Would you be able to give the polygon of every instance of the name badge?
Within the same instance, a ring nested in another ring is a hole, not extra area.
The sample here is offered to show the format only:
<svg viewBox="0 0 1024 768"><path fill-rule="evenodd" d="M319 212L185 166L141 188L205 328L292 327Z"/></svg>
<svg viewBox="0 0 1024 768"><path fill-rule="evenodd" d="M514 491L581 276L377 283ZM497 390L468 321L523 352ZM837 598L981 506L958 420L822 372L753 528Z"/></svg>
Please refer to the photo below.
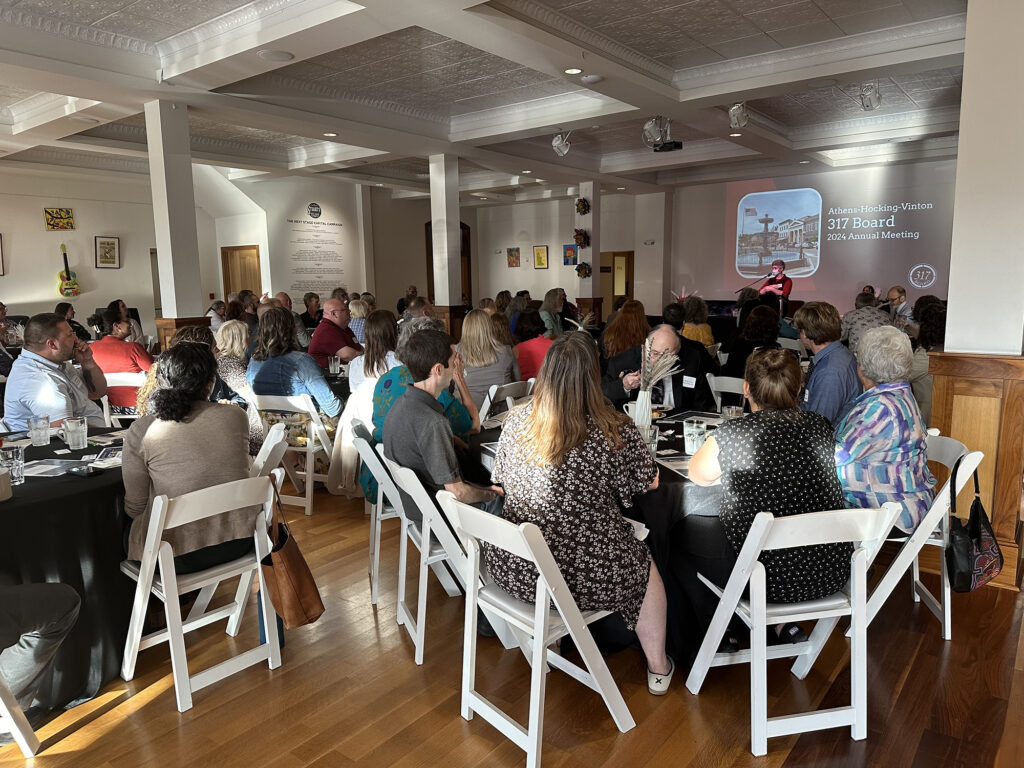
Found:
<svg viewBox="0 0 1024 768"><path fill-rule="evenodd" d="M805 390L804 395L804 402L808 402L809 400L809 390Z"/></svg>
<svg viewBox="0 0 1024 768"><path fill-rule="evenodd" d="M684 376L682 380L682 387L692 389L696 387L696 378L691 376Z"/></svg>

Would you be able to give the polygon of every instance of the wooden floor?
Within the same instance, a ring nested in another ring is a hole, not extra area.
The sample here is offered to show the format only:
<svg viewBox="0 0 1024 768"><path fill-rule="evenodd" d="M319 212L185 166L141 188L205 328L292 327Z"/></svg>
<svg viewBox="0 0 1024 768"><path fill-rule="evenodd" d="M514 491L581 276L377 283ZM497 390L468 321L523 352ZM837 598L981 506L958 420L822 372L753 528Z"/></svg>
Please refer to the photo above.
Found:
<svg viewBox="0 0 1024 768"><path fill-rule="evenodd" d="M479 717L468 723L459 716L462 599L450 599L431 578L425 665L416 667L407 635L394 621L398 540L396 520L385 523L381 601L376 611L370 606L366 562L368 524L361 503L318 493L312 518L286 507L297 537L319 581L328 612L314 625L288 633L282 668L253 667L194 695L194 709L182 715L176 711L166 647L142 651L133 683L110 682L98 698L62 715L42 729L43 751L32 765L89 768L137 766L395 766L522 766L525 755ZM630 649L608 659L638 726L627 734L618 733L598 696L556 670L549 676L542 764L549 767L646 766L962 766L1024 766L1024 640L1021 635L1022 597L994 588L954 598L954 641L942 642L936 620L909 599L909 585L895 594L869 632L869 735L866 741L851 742L847 728L770 740L768 757L754 759L749 752L747 667L712 670L700 696L688 694L680 671L668 696L657 698L647 694L642 655ZM842 704L849 691L848 649L842 634L836 632L805 682L790 676L786 662L772 662L769 671L769 714ZM481 639L478 685L522 720L528 709L527 666L520 653L503 651L497 640ZM186 642L193 671L222 659L229 648L256 643L256 614L251 601L239 638L227 638L221 625L200 630ZM0 768L24 765L16 746L0 747Z"/></svg>

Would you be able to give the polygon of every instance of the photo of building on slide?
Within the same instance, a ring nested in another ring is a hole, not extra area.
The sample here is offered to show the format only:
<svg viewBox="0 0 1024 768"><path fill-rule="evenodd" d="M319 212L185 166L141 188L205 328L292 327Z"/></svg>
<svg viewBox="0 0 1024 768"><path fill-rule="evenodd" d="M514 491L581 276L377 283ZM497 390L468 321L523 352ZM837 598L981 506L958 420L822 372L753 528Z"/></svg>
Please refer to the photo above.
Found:
<svg viewBox="0 0 1024 768"><path fill-rule="evenodd" d="M772 260L781 259L786 263L786 274L792 277L807 277L817 271L820 262L819 237L822 206L822 199L817 190L810 188L749 193L740 200L737 212L737 232L736 269L738 274L747 278L757 277L770 271Z"/></svg>

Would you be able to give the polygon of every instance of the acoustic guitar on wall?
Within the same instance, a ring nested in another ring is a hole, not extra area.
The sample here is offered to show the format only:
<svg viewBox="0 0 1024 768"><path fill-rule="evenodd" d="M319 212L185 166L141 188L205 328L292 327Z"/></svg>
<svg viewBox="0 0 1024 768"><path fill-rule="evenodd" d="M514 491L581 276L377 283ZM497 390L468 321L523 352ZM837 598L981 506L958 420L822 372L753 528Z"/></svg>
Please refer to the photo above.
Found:
<svg viewBox="0 0 1024 768"><path fill-rule="evenodd" d="M64 268L63 272L58 272L58 291L61 296L66 298L78 296L81 292L76 273L70 270L68 261L66 245L62 243L60 247L62 252Z"/></svg>

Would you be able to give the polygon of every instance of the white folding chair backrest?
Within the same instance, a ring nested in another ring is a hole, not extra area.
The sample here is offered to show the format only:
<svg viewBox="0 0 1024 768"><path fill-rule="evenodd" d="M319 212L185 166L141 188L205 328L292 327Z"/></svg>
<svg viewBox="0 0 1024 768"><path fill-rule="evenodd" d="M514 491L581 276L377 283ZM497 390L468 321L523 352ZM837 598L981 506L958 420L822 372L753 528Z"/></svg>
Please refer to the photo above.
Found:
<svg viewBox="0 0 1024 768"><path fill-rule="evenodd" d="M147 378L147 374L143 372L136 372L132 373L126 372L118 373L105 373L104 376L108 387L133 387L138 388L144 385Z"/></svg>
<svg viewBox="0 0 1024 768"><path fill-rule="evenodd" d="M164 530L168 530L244 507L260 505L266 507L272 506L274 499L270 477L256 477L243 479L199 490L171 499L162 494L154 498L146 540L146 548L159 548Z"/></svg>
<svg viewBox="0 0 1024 768"><path fill-rule="evenodd" d="M519 381L501 385L492 385L480 408L480 420L484 421L489 417L491 412L497 404L504 403L508 410L513 409L517 399L529 396L532 389L532 381Z"/></svg>
<svg viewBox="0 0 1024 768"><path fill-rule="evenodd" d="M465 555L464 549L444 520L437 506L415 472L411 469L399 465L384 455L383 444L377 446L377 450L394 481L395 485L413 499L425 521L429 518L431 534L438 540L450 558L454 559L461 579L463 570L462 566Z"/></svg>
<svg viewBox="0 0 1024 768"><path fill-rule="evenodd" d="M709 355L713 358L717 358L721 348L721 343L717 343L710 345L706 348Z"/></svg>
<svg viewBox="0 0 1024 768"><path fill-rule="evenodd" d="M720 413L722 405L721 398L721 393L739 394L743 398L743 379L738 377L716 376L711 373L707 373L706 376L716 404L716 408Z"/></svg>
<svg viewBox="0 0 1024 768"><path fill-rule="evenodd" d="M957 459L967 455L968 450L963 443L952 438L939 435L937 430L934 436L929 429L926 439L926 446L927 461L940 463L951 471Z"/></svg>
<svg viewBox="0 0 1024 768"><path fill-rule="evenodd" d="M374 449L365 438L356 432L353 441L361 459L375 479L378 485L378 490L398 512L404 516L404 512L402 499L394 480L382 461L382 457Z"/></svg>
<svg viewBox="0 0 1024 768"><path fill-rule="evenodd" d="M310 395L306 394L289 396L258 395L254 393L250 396L252 401L260 411L279 411L300 413L309 416L313 431L318 443L318 449L322 448L327 454L331 454L333 444L320 417L319 411Z"/></svg>
<svg viewBox="0 0 1024 768"><path fill-rule="evenodd" d="M269 475L272 470L279 466L288 446L285 439L285 424L277 423L268 430L262 446L251 466L249 476L254 477Z"/></svg>
<svg viewBox="0 0 1024 768"><path fill-rule="evenodd" d="M781 336L776 339L781 348L790 350L795 352L800 356L801 360L807 356L807 351L802 342L798 339L793 339Z"/></svg>
<svg viewBox="0 0 1024 768"><path fill-rule="evenodd" d="M873 561L899 515L900 505L890 502L877 509L847 509L817 512L774 518L761 546L762 551L795 547L848 542L857 543L866 550L868 566ZM773 517L761 512L755 518L755 524L762 515Z"/></svg>

